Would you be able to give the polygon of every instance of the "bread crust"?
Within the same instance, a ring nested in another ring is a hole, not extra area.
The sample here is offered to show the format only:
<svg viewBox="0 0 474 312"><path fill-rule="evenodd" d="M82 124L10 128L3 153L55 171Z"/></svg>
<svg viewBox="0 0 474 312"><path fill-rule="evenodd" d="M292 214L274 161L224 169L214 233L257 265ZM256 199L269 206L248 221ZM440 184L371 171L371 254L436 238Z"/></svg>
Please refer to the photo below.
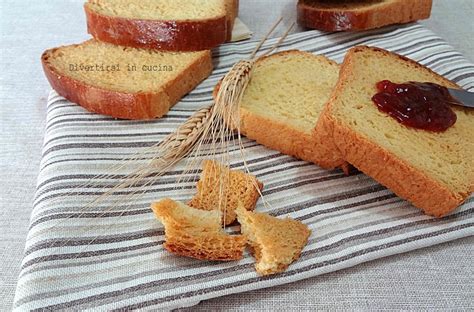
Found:
<svg viewBox="0 0 474 312"><path fill-rule="evenodd" d="M321 164L325 169L334 169L340 167L347 173L349 172L348 163L342 158L341 154L337 152L337 147L334 140L333 135L333 124L326 120L330 115L329 108L330 104L326 104L321 113L312 134L312 143L319 147L318 151Z"/></svg>
<svg viewBox="0 0 474 312"><path fill-rule="evenodd" d="M409 5L406 0L394 0L388 1L385 5L370 6L365 9L358 8L352 9L338 9L316 8L309 5L304 1L299 0L297 6L298 23L304 27L326 31L364 30L382 27L388 25L406 23L422 19L426 19L430 17L432 5L432 0L412 0ZM313 1L316 3L320 1Z"/></svg>
<svg viewBox="0 0 474 312"><path fill-rule="evenodd" d="M314 131L315 140L325 140L327 145L328 158L332 159L332 166L336 167L345 160L380 183L393 191L396 195L409 201L415 206L423 210L426 214L438 217L446 215L464 202L470 194L453 192L443 185L428 176L422 171L413 167L408 163L359 134L355 132L334 117L332 113L333 104L348 78L349 72L346 68L351 66L354 54L365 49L369 49L398 57L413 66L427 70L446 81L444 82L451 87L459 88L456 84L442 77L425 67L408 58L377 48L360 46L350 49L341 67L339 80L327 105L320 117Z"/></svg>
<svg viewBox="0 0 474 312"><path fill-rule="evenodd" d="M43 69L48 80L53 88L62 96L71 101L80 105L89 111L110 116L121 119L135 119L139 120L159 118L166 114L172 106L176 104L182 97L191 91L203 80L209 76L212 71L212 59L211 52L207 51L203 56L197 60L172 81L170 81L160 89L153 92L129 93L104 89L73 78L58 72L48 61L50 55L59 48L55 48L44 52L41 58Z"/></svg>
<svg viewBox="0 0 474 312"><path fill-rule="evenodd" d="M314 144L311 133L306 133L295 129L286 125L252 113L244 108L240 108L240 131L248 138L254 140L258 143L287 155L310 162L316 163L324 168L324 163L321 159L318 146Z"/></svg>
<svg viewBox="0 0 474 312"><path fill-rule="evenodd" d="M453 193L449 189L399 158L333 119L325 115L326 122L331 124L333 131L333 137L337 147L347 161L363 172L370 176L393 191L396 195L409 201L415 206L421 209L427 214L437 217L441 217L447 214L463 203L469 195L468 193L464 194Z"/></svg>
<svg viewBox="0 0 474 312"><path fill-rule="evenodd" d="M229 36L228 32L228 28L232 24L227 16L201 21L166 21L134 19L103 15L95 11L86 3L84 6L87 22L88 33L98 40L118 45L133 47L171 51L192 51L209 50L225 42Z"/></svg>

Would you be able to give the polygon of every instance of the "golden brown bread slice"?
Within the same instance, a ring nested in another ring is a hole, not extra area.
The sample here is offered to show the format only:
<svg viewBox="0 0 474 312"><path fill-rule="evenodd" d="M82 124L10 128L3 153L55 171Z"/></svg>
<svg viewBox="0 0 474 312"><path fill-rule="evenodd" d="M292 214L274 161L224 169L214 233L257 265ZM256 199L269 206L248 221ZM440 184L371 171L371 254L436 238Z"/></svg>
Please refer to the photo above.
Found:
<svg viewBox="0 0 474 312"><path fill-rule="evenodd" d="M278 53L259 59L255 65L251 80L245 91L241 104L240 115L240 131L248 137L268 147L298 158L315 163L323 167L331 166L331 161L327 164L326 153L321 153L323 146L315 145L312 136L313 128L337 81L338 77L339 65L325 57L302 51L293 50Z"/></svg>
<svg viewBox="0 0 474 312"><path fill-rule="evenodd" d="M194 51L211 49L231 38L233 24L238 11L238 0L88 0L84 7L86 14L89 33L95 38L102 41L125 46L173 51Z"/></svg>
<svg viewBox="0 0 474 312"><path fill-rule="evenodd" d="M197 184L197 193L187 205L198 209L209 210L222 210L226 212L222 216L224 225L232 224L236 219L236 215L235 211L240 201L246 210L254 210L257 201L260 196L260 192L263 188L263 184L255 177L238 170L231 170L214 161L205 160L203 164L203 170L200 179ZM219 185L225 185L221 192Z"/></svg>
<svg viewBox="0 0 474 312"><path fill-rule="evenodd" d="M43 68L51 85L59 94L91 111L124 119L149 119L161 117L185 95L193 89L203 80L210 75L212 68L212 59L210 51L191 52L166 52L122 47L94 40L90 40L81 44L66 46L45 51L42 57ZM130 66L135 66L135 70L129 71Z"/></svg>
<svg viewBox="0 0 474 312"><path fill-rule="evenodd" d="M328 31L364 30L382 27L388 25L406 23L422 19L426 19L430 16L432 4L432 0L337 0L299 0L297 5L298 17L298 22L304 27Z"/></svg>
<svg viewBox="0 0 474 312"><path fill-rule="evenodd" d="M160 201L152 204L152 209L155 215L163 224L165 228L165 239L164 248L173 253L180 255L204 260L221 261L225 261L238 260L242 258L246 243L246 237L242 235L229 235L222 229L220 221L221 216L219 211L207 211L195 209L170 199L164 199Z"/></svg>
<svg viewBox="0 0 474 312"><path fill-rule="evenodd" d="M320 117L314 132L316 144L325 147L326 158L332 161L332 167L337 167L347 161L362 171L429 214L439 217L448 213L460 205L474 190L474 110L455 106L451 106L457 116L457 122L445 132L437 133L412 128L402 125L387 114L379 111L371 99L377 92L376 83L383 80L388 80L398 83L410 81L431 82L453 88L458 86L423 66L409 59L381 49L361 46L351 49L347 54L341 68L339 80L326 107Z"/></svg>
<svg viewBox="0 0 474 312"><path fill-rule="evenodd" d="M309 236L311 232L307 226L300 222L289 218L283 219L278 219L267 214L248 211L241 206L236 210L239 223L241 224L241 233L247 236L249 244L256 259L256 269L259 274L264 275L275 274L284 271L293 262L300 257L301 252L307 243Z"/></svg>

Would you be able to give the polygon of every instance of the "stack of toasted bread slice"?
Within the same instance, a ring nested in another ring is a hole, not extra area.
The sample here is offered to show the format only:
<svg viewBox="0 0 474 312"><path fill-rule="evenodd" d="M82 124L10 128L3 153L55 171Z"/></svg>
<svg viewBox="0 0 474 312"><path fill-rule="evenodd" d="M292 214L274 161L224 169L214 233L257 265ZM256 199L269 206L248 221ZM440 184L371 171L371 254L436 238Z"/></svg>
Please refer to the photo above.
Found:
<svg viewBox="0 0 474 312"><path fill-rule="evenodd" d="M164 199L151 205L156 216L165 227L165 239L164 248L175 254L204 260L228 261L241 259L246 245L250 247L257 261L256 269L259 274L266 275L278 273L283 271L300 256L302 250L307 243L310 232L307 226L298 221L290 219L279 219L263 213L253 212L263 186L256 178L241 171L227 169L215 161L205 161L201 178L198 182L198 192L190 202L190 206L168 199ZM241 226L241 235L229 235L221 227L233 223L237 218ZM218 192L222 188L224 192Z"/></svg>
<svg viewBox="0 0 474 312"><path fill-rule="evenodd" d="M230 40L234 21L238 12L238 0L88 0L84 7L86 12L88 31L95 38L80 44L57 48L46 51L42 57L43 67L46 75L52 86L59 94L93 112L123 119L149 119L161 117L186 94L192 90L203 80L209 76L212 70L212 61L210 49Z"/></svg>
<svg viewBox="0 0 474 312"><path fill-rule="evenodd" d="M163 247L170 252L180 256L190 257L202 260L219 261L229 261L242 259L244 249L248 245L256 260L255 270L261 275L270 275L285 271L289 265L299 258L303 249L307 243L311 232L305 224L289 218L279 219L266 214L249 211L242 206L237 207L236 211L241 228L241 234L233 235L228 234L221 228L221 213L217 210L208 210L196 209L170 199L165 199L152 204L152 209L157 219L165 226L165 240Z"/></svg>

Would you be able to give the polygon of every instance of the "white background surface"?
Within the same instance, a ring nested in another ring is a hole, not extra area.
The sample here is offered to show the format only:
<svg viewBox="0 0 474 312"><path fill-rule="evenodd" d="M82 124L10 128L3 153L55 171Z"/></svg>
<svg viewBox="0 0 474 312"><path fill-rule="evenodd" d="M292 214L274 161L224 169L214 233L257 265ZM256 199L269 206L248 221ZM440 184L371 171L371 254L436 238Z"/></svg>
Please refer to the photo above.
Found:
<svg viewBox="0 0 474 312"><path fill-rule="evenodd" d="M60 45L80 42L88 38L81 0L0 0L0 100L1 147L0 168L2 175L0 222L0 311L9 311L12 302L28 226L41 154L45 118L46 99L50 88L43 75L39 59L45 49ZM451 309L474 310L474 290L472 261L474 241L472 237L450 243L360 265L356 267L289 285L211 300L198 306L201 310L235 309L248 310L285 309L307 310L311 308L372 310L377 309ZM474 61L474 14L474 0L434 0L434 10L431 19L422 23L446 40L469 59ZM240 18L255 32L255 38L261 37L281 13L289 21L295 18L295 0L241 0Z"/></svg>

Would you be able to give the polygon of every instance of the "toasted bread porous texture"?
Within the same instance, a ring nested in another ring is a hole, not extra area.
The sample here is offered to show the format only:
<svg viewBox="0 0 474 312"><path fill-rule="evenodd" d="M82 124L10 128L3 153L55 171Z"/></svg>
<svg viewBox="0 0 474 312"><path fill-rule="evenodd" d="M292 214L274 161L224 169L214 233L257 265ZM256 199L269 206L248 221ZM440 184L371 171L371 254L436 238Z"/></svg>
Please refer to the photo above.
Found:
<svg viewBox="0 0 474 312"><path fill-rule="evenodd" d="M283 219L278 219L267 214L248 211L240 205L237 210L238 221L241 225L241 233L247 236L249 244L256 259L256 269L259 274L264 275L276 274L284 271L292 263L300 257L301 252L306 244L311 233L308 227L300 222L289 218Z"/></svg>
<svg viewBox="0 0 474 312"><path fill-rule="evenodd" d="M457 122L444 132L432 132L408 127L401 124L387 114L379 111L372 101L372 96L377 93L376 83L383 80L389 80L396 83L403 83L409 81L430 82L453 88L459 88L456 84L442 77L425 67L405 57L377 48L361 46L352 49L348 52L342 65L339 80L325 109L320 117L314 132L316 144L325 144L328 156L333 162L332 166L337 167L346 161L420 208L427 214L439 217L445 215L460 205L474 190L474 142L472 134L474 133L474 110L455 106L451 106L457 116Z"/></svg>
<svg viewBox="0 0 474 312"><path fill-rule="evenodd" d="M323 56L319 56L306 52L294 50L277 53L257 61L249 84L246 89L241 103L240 116L240 131L249 138L255 140L259 143L288 155L312 162L324 167L333 163L326 160L327 153L323 152L324 146L315 145L312 136L313 128L337 81L339 68L337 64Z"/></svg>
<svg viewBox="0 0 474 312"><path fill-rule="evenodd" d="M89 33L96 39L114 44L134 47L173 51L194 51L211 49L231 38L233 24L238 10L238 0L90 0L84 5Z"/></svg>
<svg viewBox="0 0 474 312"><path fill-rule="evenodd" d="M364 30L371 29L393 24L400 24L429 18L431 13L432 0L330 0L299 0L297 6L299 24L308 28L327 31Z"/></svg>
<svg viewBox="0 0 474 312"><path fill-rule="evenodd" d="M219 261L225 261L238 260L242 258L247 239L242 235L229 235L221 228L221 216L219 211L208 211L191 208L182 203L174 201L170 199L164 199L160 201L152 204L152 209L155 215L163 224L165 228L165 239L164 248L170 252L183 256L204 260Z"/></svg>
<svg viewBox="0 0 474 312"><path fill-rule="evenodd" d="M221 210L226 212L222 216L222 222L226 225L233 223L236 219L236 213L235 211L238 206L239 202L243 204L244 209L253 211L260 196L260 192L263 188L263 184L253 176L237 170L231 170L214 161L205 160L203 164L203 170L200 179L197 184L197 193L190 201L188 205L195 208L205 210Z"/></svg>
<svg viewBox="0 0 474 312"><path fill-rule="evenodd" d="M161 117L185 95L195 88L200 82L209 76L212 70L212 59L210 51L190 52L168 52L131 48L118 46L93 40L89 40L81 44L66 46L45 51L42 56L43 69L52 87L61 95L69 100L78 104L90 111L123 119L151 119Z"/></svg>

